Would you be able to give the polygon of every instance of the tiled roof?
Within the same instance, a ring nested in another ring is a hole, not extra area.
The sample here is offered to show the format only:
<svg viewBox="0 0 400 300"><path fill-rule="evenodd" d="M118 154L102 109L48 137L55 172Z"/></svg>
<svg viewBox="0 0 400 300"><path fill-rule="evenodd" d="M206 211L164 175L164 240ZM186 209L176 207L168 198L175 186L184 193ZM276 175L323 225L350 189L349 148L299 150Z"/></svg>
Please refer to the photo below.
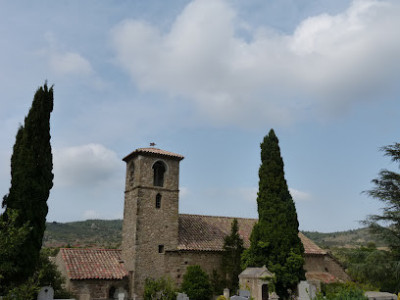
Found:
<svg viewBox="0 0 400 300"><path fill-rule="evenodd" d="M197 215L179 214L179 241L178 250L185 250L208 251L222 251L224 241L224 237L230 234L233 217L221 217ZM250 241L249 241L252 229L257 220L258 219L236 218L238 220L239 232L244 241L244 245L247 249L250 245ZM305 252L307 254L322 255L326 254L326 252L301 233L298 234L304 246Z"/></svg>
<svg viewBox="0 0 400 300"><path fill-rule="evenodd" d="M156 148L151 147L149 148L139 148L134 151L122 159L125 161L126 161L133 157L142 153L142 154L159 155L177 159L181 160L185 157L181 155L171 152Z"/></svg>
<svg viewBox="0 0 400 300"><path fill-rule="evenodd" d="M68 276L71 280L94 279L103 279L107 280L116 279L122 279L128 275L121 260L121 250L111 249L89 249L67 248L60 249L60 254L64 262Z"/></svg>

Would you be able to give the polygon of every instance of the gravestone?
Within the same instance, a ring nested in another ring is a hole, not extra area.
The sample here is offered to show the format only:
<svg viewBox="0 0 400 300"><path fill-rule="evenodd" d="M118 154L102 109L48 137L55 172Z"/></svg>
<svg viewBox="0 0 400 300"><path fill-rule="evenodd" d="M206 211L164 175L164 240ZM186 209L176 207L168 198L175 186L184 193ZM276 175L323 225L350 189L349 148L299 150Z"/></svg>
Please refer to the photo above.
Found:
<svg viewBox="0 0 400 300"><path fill-rule="evenodd" d="M247 298L250 298L251 294L250 296L250 291L248 290L239 290L239 296Z"/></svg>
<svg viewBox="0 0 400 300"><path fill-rule="evenodd" d="M248 300L249 298L236 295L235 295L231 297L230 296L230 300Z"/></svg>
<svg viewBox="0 0 400 300"><path fill-rule="evenodd" d="M188 298L187 294L183 293L177 293L177 300L189 300L189 296Z"/></svg>
<svg viewBox="0 0 400 300"><path fill-rule="evenodd" d="M225 288L223 291L223 296L226 298L224 299L229 299L230 292L228 288Z"/></svg>
<svg viewBox="0 0 400 300"><path fill-rule="evenodd" d="M46 286L41 288L38 294L37 300L53 300L54 298L54 289L50 286Z"/></svg>
<svg viewBox="0 0 400 300"><path fill-rule="evenodd" d="M298 289L299 295L298 299L301 300L308 300L313 299L316 297L317 289L314 285L306 281L300 281L300 283L298 285Z"/></svg>

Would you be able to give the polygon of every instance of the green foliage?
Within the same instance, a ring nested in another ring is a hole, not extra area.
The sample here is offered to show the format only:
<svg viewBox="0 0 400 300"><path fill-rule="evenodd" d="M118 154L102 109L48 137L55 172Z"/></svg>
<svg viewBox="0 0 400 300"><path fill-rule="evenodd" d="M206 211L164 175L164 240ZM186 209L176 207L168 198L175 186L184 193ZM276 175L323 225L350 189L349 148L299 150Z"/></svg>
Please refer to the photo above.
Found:
<svg viewBox="0 0 400 300"><path fill-rule="evenodd" d="M316 300L324 300L322 299L331 300L365 300L369 299L364 295L364 290L360 288L360 287L353 283L344 283L346 284L338 283L333 284L325 285L322 286L322 292L317 295Z"/></svg>
<svg viewBox="0 0 400 300"><path fill-rule="evenodd" d="M209 277L198 265L188 267L186 272L183 277L183 282L181 287L182 291L188 295L189 299L196 300L207 300L211 299L212 295L212 289Z"/></svg>
<svg viewBox="0 0 400 300"><path fill-rule="evenodd" d="M276 279L276 291L281 298L288 298L288 290L294 291L299 281L305 279L303 267L303 262L304 248L298 236L298 224L296 209L288 188L284 175L284 165L280 153L279 142L272 128L261 145L261 165L259 171L259 190L257 199L259 220L253 228L250 239L251 244L249 249L243 255L243 266L258 267L265 265L271 272L275 273Z"/></svg>
<svg viewBox="0 0 400 300"><path fill-rule="evenodd" d="M318 245L323 248L348 247L358 247L366 244L370 242L376 243L375 244L380 247L384 247L388 245L380 237L370 233L368 226L363 228L355 229L344 231L334 232L328 233L324 233L313 231L302 231L303 234L309 238Z"/></svg>
<svg viewBox="0 0 400 300"><path fill-rule="evenodd" d="M24 241L30 230L30 229L26 224L20 227L15 226L15 224L18 212L10 209L6 212L0 217L0 286L0 295L5 293L8 287L6 283L6 278L14 277L19 273L20 269L14 265L13 261L14 253L23 245Z"/></svg>
<svg viewBox="0 0 400 300"><path fill-rule="evenodd" d="M211 282L212 289L213 295L220 295L224 292L223 291L226 286L226 280L223 279L217 271L217 270L214 269L212 273L210 282Z"/></svg>
<svg viewBox="0 0 400 300"><path fill-rule="evenodd" d="M373 189L366 191L368 195L384 203L384 207L382 209L383 213L369 216L365 222L373 233L378 235L387 242L387 244L391 251L391 261L394 269L395 281L400 282L400 174L395 172L385 169L380 171L378 178L373 179L372 182L375 186ZM400 143L396 143L382 148L386 156L390 156L392 161L396 162L400 162ZM392 291L396 293L400 291L400 284L399 282Z"/></svg>
<svg viewBox="0 0 400 300"><path fill-rule="evenodd" d="M29 278L26 282L10 289L7 294L2 298L5 300L18 300L22 299L27 300L33 300L37 299L37 293L38 293L40 289L36 282L35 282L33 278Z"/></svg>
<svg viewBox="0 0 400 300"><path fill-rule="evenodd" d="M12 155L11 160L11 186L8 195L4 196L2 205L6 210L6 214L2 215L7 218L9 210L17 210L18 214L15 223L15 227L24 227L26 222L31 229L27 235L22 246L17 249L10 258L19 273L5 279L8 285L17 285L22 283L28 279L34 272L39 259L39 253L42 245L43 235L45 228L46 217L48 210L47 201L50 190L53 186L52 159L50 140L50 115L53 109L53 91L52 87L49 89L46 84L36 91L29 114L25 117L24 126L20 127L17 133Z"/></svg>
<svg viewBox="0 0 400 300"><path fill-rule="evenodd" d="M391 252L377 249L373 243L368 245L353 249L343 249L339 250L340 256L343 257L347 268L347 271L352 278L359 283L369 287L369 289L391 292L396 292L398 288L398 283L395 276L396 270L396 262Z"/></svg>
<svg viewBox="0 0 400 300"><path fill-rule="evenodd" d="M241 261L241 257L244 250L243 239L240 237L238 223L237 219L234 219L231 226L231 231L230 235L225 237L224 241L222 261L222 269L224 273L227 280L226 284L229 289L232 293L235 293L239 287L239 280L238 275L242 272Z"/></svg>
<svg viewBox="0 0 400 300"><path fill-rule="evenodd" d="M379 215L378 214L369 216L365 222L370 226L371 231L379 235L386 241L391 250L396 256L400 257L400 174L395 172L385 169L380 171L379 177L372 180L372 182L375 186L373 189L366 191L368 195L384 203L383 213ZM395 143L397 144L387 146L382 148L386 156L390 156L392 160L396 162L400 161L400 143ZM382 223L387 226L381 226Z"/></svg>
<svg viewBox="0 0 400 300"><path fill-rule="evenodd" d="M121 244L122 220L85 220L87 221L71 222L65 223L51 222L47 223L43 242L45 247L64 247L68 245L76 247L102 247L110 249L119 248Z"/></svg>
<svg viewBox="0 0 400 300"><path fill-rule="evenodd" d="M144 291L144 300L175 300L176 298L176 291L173 283L171 278L168 278L162 277L158 279L146 278L145 282Z"/></svg>
<svg viewBox="0 0 400 300"><path fill-rule="evenodd" d="M4 299L36 299L37 293L41 287L46 286L52 286L55 294L55 298L71 298L72 295L63 288L64 280L57 268L49 259L50 250L44 249L40 252L39 262L36 269L33 275L26 280L26 281L19 285L10 287L6 290L1 292L8 296Z"/></svg>

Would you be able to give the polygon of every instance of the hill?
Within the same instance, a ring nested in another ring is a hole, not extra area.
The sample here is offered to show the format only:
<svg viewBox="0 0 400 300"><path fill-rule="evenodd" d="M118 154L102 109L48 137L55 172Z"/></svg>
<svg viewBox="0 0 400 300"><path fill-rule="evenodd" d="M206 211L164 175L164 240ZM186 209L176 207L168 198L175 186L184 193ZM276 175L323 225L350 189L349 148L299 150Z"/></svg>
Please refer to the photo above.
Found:
<svg viewBox="0 0 400 300"><path fill-rule="evenodd" d="M122 220L88 220L84 221L63 223L54 222L46 224L46 230L44 236L44 247L91 247L114 248L119 248L121 243L122 229Z"/></svg>
<svg viewBox="0 0 400 300"><path fill-rule="evenodd" d="M62 223L55 222L47 223L47 226L44 237L44 247L89 247L118 248L121 246L122 226L122 220L87 220L85 221ZM303 231L303 233L318 245L323 248L350 247L354 247L367 244L372 242L379 246L385 246L383 242L369 233L367 228L362 228L358 229L339 232L326 233L322 233L314 231Z"/></svg>
<svg viewBox="0 0 400 300"><path fill-rule="evenodd" d="M323 248L341 248L345 247L349 248L363 245L367 245L369 243L374 243L378 247L384 247L385 245L383 241L376 236L371 234L367 228L361 228L357 229L344 231L328 233L322 233L314 231L303 231L304 234L312 240L318 245Z"/></svg>

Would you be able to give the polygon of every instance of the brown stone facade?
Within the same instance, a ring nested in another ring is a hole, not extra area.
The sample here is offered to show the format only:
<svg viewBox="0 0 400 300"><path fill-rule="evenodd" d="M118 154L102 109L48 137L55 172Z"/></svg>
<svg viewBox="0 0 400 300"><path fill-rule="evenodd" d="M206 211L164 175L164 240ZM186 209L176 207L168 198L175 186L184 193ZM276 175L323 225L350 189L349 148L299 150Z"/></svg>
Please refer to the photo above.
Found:
<svg viewBox="0 0 400 300"><path fill-rule="evenodd" d="M187 267L191 265L200 265L202 269L210 275L215 270L221 274L221 261L222 257L220 251L171 251L165 253L165 262L164 266L165 268L164 275L172 278L177 285L177 287L181 285L183 276L186 272Z"/></svg>
<svg viewBox="0 0 400 300"><path fill-rule="evenodd" d="M307 279L313 280L313 274L318 274L327 273L333 275L333 280L337 281L338 280L344 282L351 280L351 279L339 262L329 254L321 255L309 255L305 254L305 260L304 269L309 273L305 275L309 275ZM319 280L322 281L324 280Z"/></svg>
<svg viewBox="0 0 400 300"><path fill-rule="evenodd" d="M177 250L178 244L179 170L179 161L184 157L152 153L150 147L149 151L138 151L133 153L124 159L127 164L122 242L122 256L126 267L131 277L130 285L131 297L135 295L142 298L145 279L149 277L156 278L165 275L165 252ZM159 175L155 169L157 165L161 165L162 169ZM156 179L157 174L162 178Z"/></svg>
<svg viewBox="0 0 400 300"><path fill-rule="evenodd" d="M127 290L128 286L128 280L127 278L123 280L70 280L67 287L73 294L78 300L100 300L111 299L109 293L113 290L120 288Z"/></svg>

